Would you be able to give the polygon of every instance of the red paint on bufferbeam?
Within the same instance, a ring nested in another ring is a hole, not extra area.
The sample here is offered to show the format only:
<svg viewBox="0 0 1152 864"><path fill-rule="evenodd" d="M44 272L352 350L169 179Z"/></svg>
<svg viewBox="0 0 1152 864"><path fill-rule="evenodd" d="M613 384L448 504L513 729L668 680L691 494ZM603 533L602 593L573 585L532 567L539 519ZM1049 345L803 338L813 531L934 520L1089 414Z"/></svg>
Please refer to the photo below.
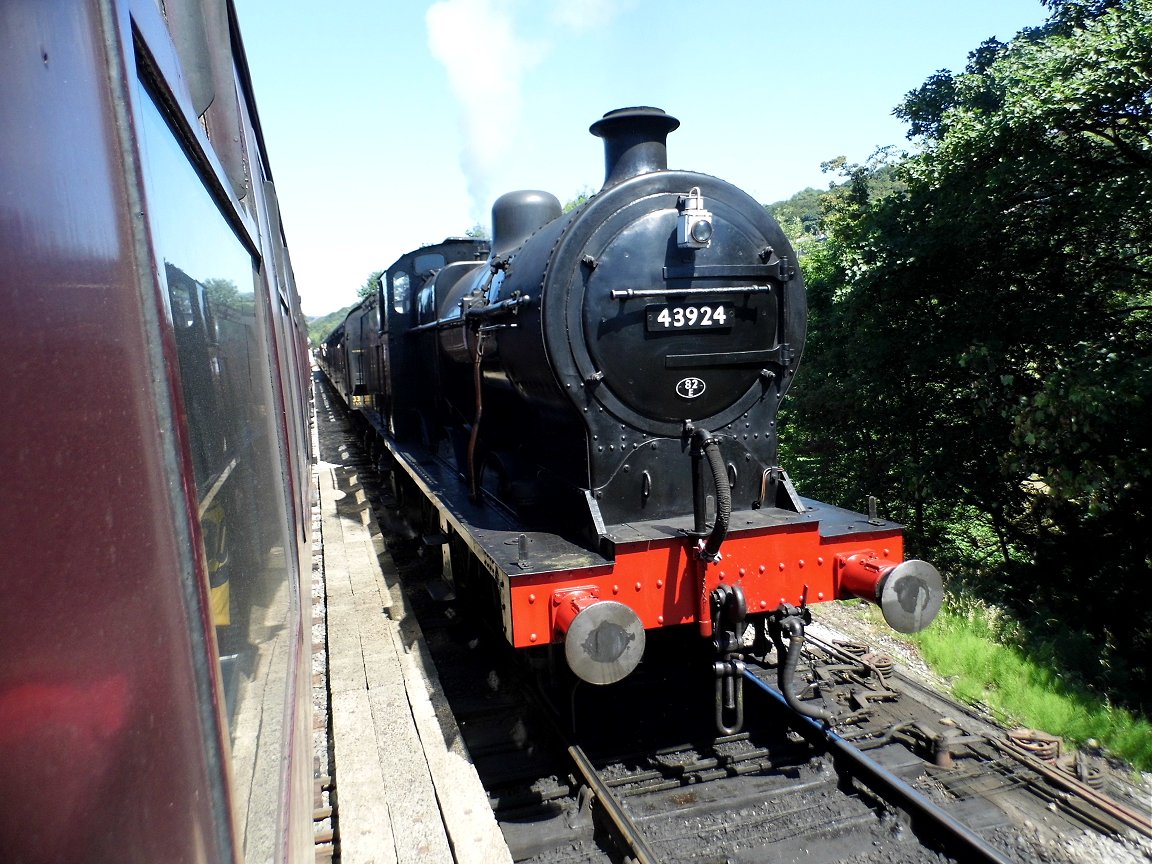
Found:
<svg viewBox="0 0 1152 864"><path fill-rule="evenodd" d="M691 540L680 538L618 545L615 566L590 570L562 571L513 578L511 591L512 641L516 648L562 641L562 629L557 626L551 600L553 593L580 588L599 600L614 600L630 606L637 613L646 629L699 622L699 598L722 584L738 585L743 589L749 614L772 612L782 603L801 605L806 591L809 604L857 596L841 583L837 558L869 552L895 564L903 560L903 538L898 528L847 537L824 538L820 535L818 522L729 535L721 548L722 561L706 568L704 591L700 583L700 563Z"/></svg>

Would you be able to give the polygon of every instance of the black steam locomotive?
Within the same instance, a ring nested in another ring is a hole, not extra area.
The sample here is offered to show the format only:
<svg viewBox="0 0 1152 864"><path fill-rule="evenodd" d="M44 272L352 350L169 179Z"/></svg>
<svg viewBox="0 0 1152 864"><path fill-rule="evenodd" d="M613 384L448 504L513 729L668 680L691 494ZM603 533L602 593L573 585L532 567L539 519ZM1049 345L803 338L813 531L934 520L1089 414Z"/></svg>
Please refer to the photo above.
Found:
<svg viewBox="0 0 1152 864"><path fill-rule="evenodd" d="M456 238L404 255L384 273L379 293L355 308L320 349L321 364L341 394L368 421L368 437L425 534L442 545L448 578L484 589L514 647L563 645L569 668L585 681L606 685L629 675L643 655L647 630L693 624L717 646L717 725L736 729L742 712L737 683L747 624L755 625L756 645L799 646L810 603L857 595L880 603L890 625L907 633L928 625L940 607L940 575L925 562L903 560L899 525L801 498L777 460L777 410L796 373L806 335L806 292L789 243L768 212L744 192L712 176L667 168L666 137L680 122L657 108L629 108L608 113L589 130L605 141L606 179L600 192L566 215L554 195L538 191L509 192L494 204L491 242Z"/></svg>

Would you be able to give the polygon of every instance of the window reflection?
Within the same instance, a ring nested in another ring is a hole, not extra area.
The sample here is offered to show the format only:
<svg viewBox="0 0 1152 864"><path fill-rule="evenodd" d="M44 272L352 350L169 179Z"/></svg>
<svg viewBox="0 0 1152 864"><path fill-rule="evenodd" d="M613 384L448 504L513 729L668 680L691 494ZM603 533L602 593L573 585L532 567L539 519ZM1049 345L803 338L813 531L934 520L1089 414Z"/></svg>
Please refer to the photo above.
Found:
<svg viewBox="0 0 1152 864"><path fill-rule="evenodd" d="M148 215L176 346L209 586L231 742L236 817L246 861L265 861L274 858L281 769L288 746L283 725L298 599L290 587L296 575L291 561L283 467L276 431L263 294L256 294L252 259L232 231L142 85L144 165Z"/></svg>

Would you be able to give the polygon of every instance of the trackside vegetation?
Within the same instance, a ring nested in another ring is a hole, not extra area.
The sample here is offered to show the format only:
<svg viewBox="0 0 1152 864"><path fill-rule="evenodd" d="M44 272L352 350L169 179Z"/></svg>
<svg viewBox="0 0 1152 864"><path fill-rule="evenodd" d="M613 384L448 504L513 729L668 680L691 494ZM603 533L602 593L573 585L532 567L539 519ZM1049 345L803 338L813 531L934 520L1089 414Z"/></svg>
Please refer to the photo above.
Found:
<svg viewBox="0 0 1152 864"><path fill-rule="evenodd" d="M1152 722L1141 713L1115 704L1090 684L1092 647L1086 636L1065 632L1061 638L1081 642L1081 655L1086 660L1077 666L1067 662L1070 646L1057 644L1020 625L1005 609L962 594L950 593L936 621L924 631L910 635L891 633L878 608L859 601L845 601L870 628L915 646L918 655L933 671L947 681L950 691L959 701L981 708L1007 727L1037 728L1061 737L1067 744L1082 745L1092 742L1141 771L1152 771Z"/></svg>
<svg viewBox="0 0 1152 864"><path fill-rule="evenodd" d="M934 670L949 679L955 696L966 703L983 705L1004 722L1042 729L1077 745L1094 740L1141 771L1152 771L1152 723L1137 712L1117 705L1087 685L1083 670L1072 669L1065 661L1063 647L1024 631L995 607L955 597L930 628L912 637L923 657ZM1083 638L1085 652L1090 656L1091 645Z"/></svg>
<svg viewBox="0 0 1152 864"><path fill-rule="evenodd" d="M952 607L920 644L974 698L1023 695L1026 681L1068 701L1040 710L1050 720L1030 720L1027 706L1004 707L1007 713L1077 740L1099 738L1147 768L1151 736L1145 722L1152 700L1152 247L1152 0L1048 0L1048 20L1005 43L991 40L974 48L963 72L939 71L896 106L914 146L907 154L880 152L867 165L829 164L840 180L824 193L772 206L798 240L810 298L806 352L782 419L782 459L805 494L859 509L868 494L878 495L888 516L908 525L911 554L936 562L948 580Z"/></svg>
<svg viewBox="0 0 1152 864"><path fill-rule="evenodd" d="M353 307L349 306L325 315L308 319L308 335L313 348L317 348L332 331L343 322Z"/></svg>

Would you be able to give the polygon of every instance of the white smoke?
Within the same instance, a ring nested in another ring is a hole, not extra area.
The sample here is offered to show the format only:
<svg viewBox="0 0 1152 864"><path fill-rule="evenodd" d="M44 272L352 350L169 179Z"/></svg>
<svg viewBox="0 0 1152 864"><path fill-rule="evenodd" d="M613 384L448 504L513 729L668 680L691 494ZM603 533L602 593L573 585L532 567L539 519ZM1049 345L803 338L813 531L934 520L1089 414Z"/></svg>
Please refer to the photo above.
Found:
<svg viewBox="0 0 1152 864"><path fill-rule="evenodd" d="M608 25L612 20L635 3L618 0L557 0L553 7L554 20L560 26L576 32L583 32Z"/></svg>
<svg viewBox="0 0 1152 864"><path fill-rule="evenodd" d="M520 133L524 80L532 68L546 61L565 34L582 32L607 25L623 9L633 5L634 0L554 0L546 5L534 0L440 0L430 6L425 16L430 53L444 66L453 95L458 104L463 135L462 167L468 180L470 196L478 213L489 204L490 181ZM532 38L523 34L530 15L536 18L535 24L544 26L549 38Z"/></svg>
<svg viewBox="0 0 1152 864"><path fill-rule="evenodd" d="M486 178L492 175L518 130L522 106L522 81L527 71L543 57L543 48L517 35L514 29L512 3L507 0L441 0L430 7L426 14L430 52L445 68L451 89L460 109L464 141L462 160L473 201L480 204L486 197Z"/></svg>

